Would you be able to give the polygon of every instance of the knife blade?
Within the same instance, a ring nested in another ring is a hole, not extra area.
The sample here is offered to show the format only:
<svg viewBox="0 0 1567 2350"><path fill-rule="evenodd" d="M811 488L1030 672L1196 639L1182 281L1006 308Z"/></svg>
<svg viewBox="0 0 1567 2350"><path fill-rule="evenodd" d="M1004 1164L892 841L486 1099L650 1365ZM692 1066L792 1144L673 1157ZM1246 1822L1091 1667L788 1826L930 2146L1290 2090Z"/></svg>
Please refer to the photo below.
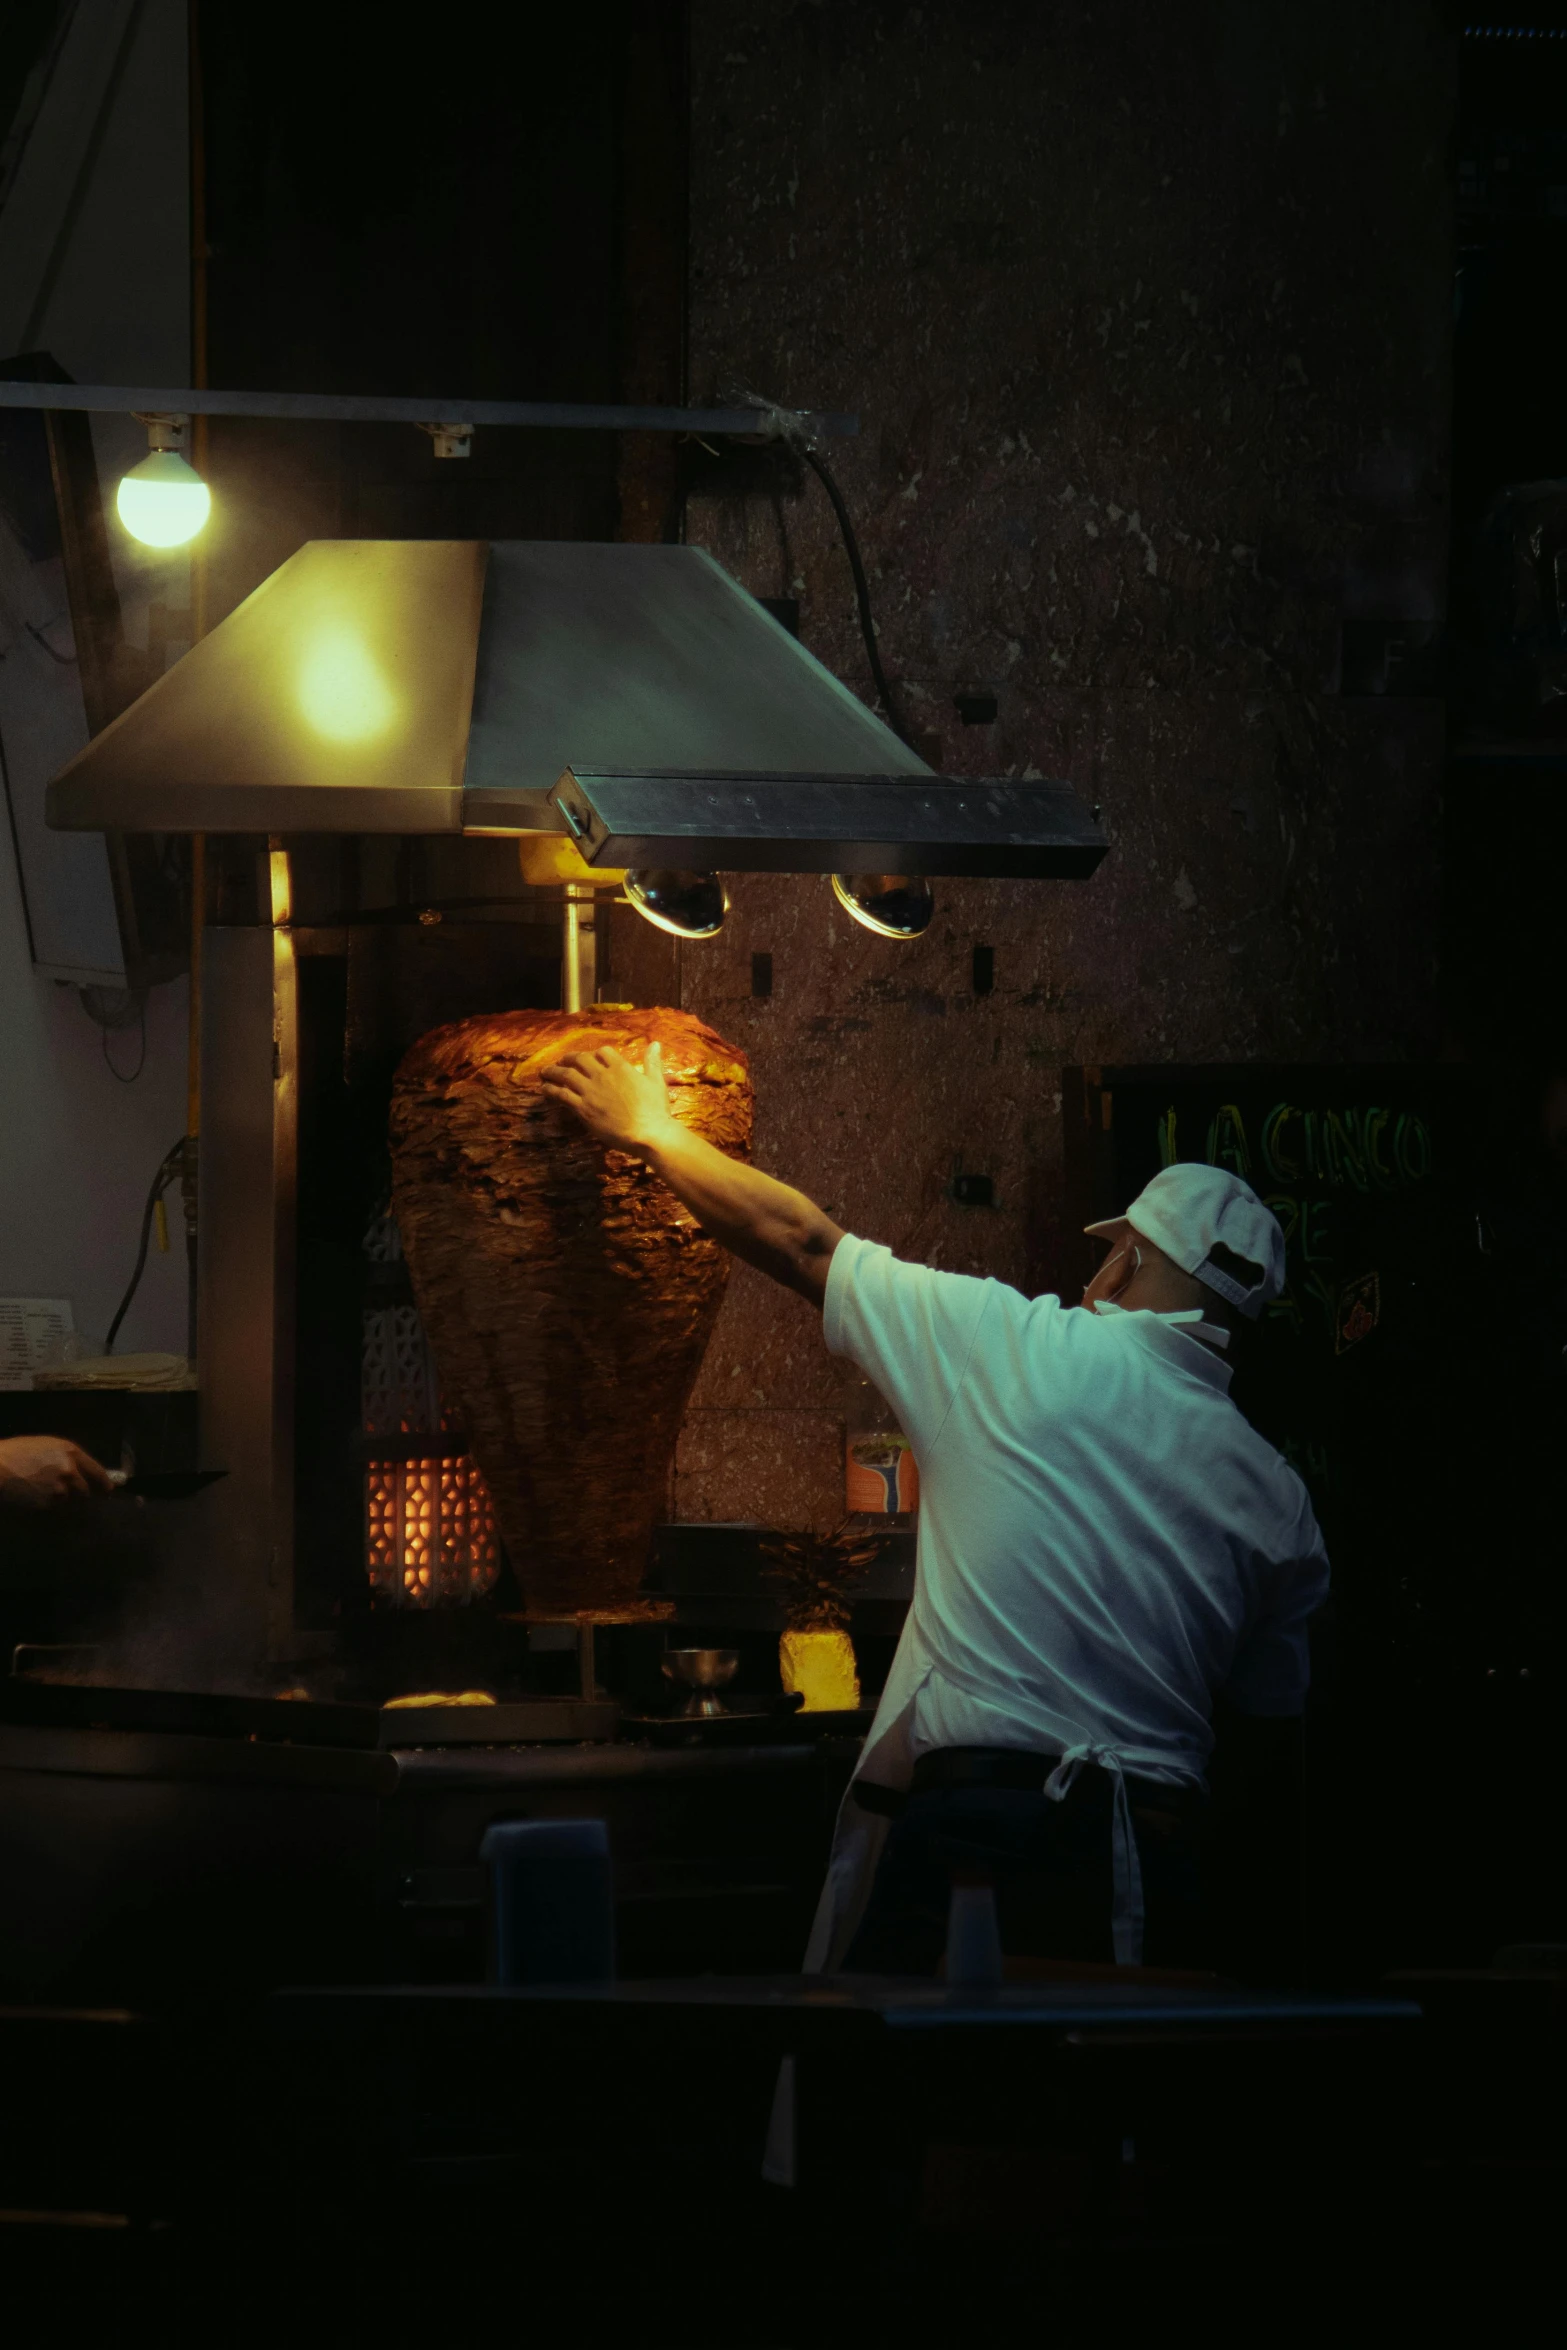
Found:
<svg viewBox="0 0 1567 2350"><path fill-rule="evenodd" d="M176 1501L191 1498L229 1473L220 1469L156 1472L130 1474L123 1471L110 1471L109 1475L117 1493L134 1498L147 1498Z"/></svg>

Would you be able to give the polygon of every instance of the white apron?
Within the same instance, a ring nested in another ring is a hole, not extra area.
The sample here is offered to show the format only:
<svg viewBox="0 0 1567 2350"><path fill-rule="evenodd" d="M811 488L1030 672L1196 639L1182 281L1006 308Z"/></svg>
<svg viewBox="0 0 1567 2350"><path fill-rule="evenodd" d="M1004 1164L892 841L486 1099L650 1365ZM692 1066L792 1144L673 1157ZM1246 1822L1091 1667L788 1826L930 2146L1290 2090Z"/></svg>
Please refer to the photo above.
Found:
<svg viewBox="0 0 1567 2350"><path fill-rule="evenodd" d="M909 1613L882 1699L839 1811L824 1884L805 1953L804 1972L826 1973L838 1970L862 1920L891 1823L887 1815L857 1802L854 1789L861 1780L901 1793L910 1786L915 1759L914 1724L916 1702L926 1683L936 1675L984 1701L988 1692L931 1658L918 1623L916 1605ZM1169 1753L1135 1746L1113 1747L1085 1738L1068 1742L1040 1788L1051 1801L1063 1801L1085 1764L1104 1768L1113 1779L1112 1838L1112 1945L1117 1965L1137 1966L1142 1963L1144 1920L1142 1877L1124 1773L1190 1785L1201 1784L1194 1775L1173 1770Z"/></svg>
<svg viewBox="0 0 1567 2350"><path fill-rule="evenodd" d="M837 1972L861 1922L892 1822L886 1813L868 1810L855 1799L855 1786L863 1780L901 1793L910 1785L915 1759L913 1735L916 1698L935 1672L963 1687L948 1667L938 1668L928 1654L911 1607L882 1698L854 1774L840 1806L823 1889L808 1940L802 1971L808 1974ZM1107 1769L1114 1780L1112 1940L1117 1965L1141 1964L1144 1920L1142 1879L1123 1770L1169 1778L1170 1756L1141 1748L1112 1749L1085 1739L1068 1745L1042 1782L1042 1792L1053 1801L1063 1801L1085 1763ZM762 2177L776 2186L795 2186L795 2059L788 2055L781 2060L763 2156Z"/></svg>

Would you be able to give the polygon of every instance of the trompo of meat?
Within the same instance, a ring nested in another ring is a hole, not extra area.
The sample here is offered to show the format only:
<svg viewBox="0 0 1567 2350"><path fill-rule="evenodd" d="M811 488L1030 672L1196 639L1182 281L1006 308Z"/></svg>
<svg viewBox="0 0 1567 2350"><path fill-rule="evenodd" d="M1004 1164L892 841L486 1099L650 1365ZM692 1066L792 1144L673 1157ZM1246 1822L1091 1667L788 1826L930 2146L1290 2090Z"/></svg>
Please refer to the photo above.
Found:
<svg viewBox="0 0 1567 2350"><path fill-rule="evenodd" d="M652 1040L661 1043L673 1115L735 1157L748 1156L754 1100L745 1057L697 1019L677 1010L594 1006L579 1013L521 1012L474 1018L429 1032L406 1054L395 1079L390 1121L394 1212L443 1390L485 1477L528 1613L547 1616L634 1610L684 1410L723 1297L730 1261L645 1163L602 1145L540 1085L540 1071L569 1054L608 1043L639 1062Z"/></svg>

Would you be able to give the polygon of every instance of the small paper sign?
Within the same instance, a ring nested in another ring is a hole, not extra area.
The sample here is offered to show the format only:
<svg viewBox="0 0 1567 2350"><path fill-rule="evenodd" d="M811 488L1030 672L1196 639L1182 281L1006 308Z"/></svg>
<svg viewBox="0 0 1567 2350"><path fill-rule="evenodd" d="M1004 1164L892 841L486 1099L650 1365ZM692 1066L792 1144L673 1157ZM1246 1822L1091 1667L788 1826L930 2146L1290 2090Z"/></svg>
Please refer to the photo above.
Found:
<svg viewBox="0 0 1567 2350"><path fill-rule="evenodd" d="M69 1299L0 1298L0 1391L31 1390L34 1372L68 1362L76 1351L73 1310Z"/></svg>

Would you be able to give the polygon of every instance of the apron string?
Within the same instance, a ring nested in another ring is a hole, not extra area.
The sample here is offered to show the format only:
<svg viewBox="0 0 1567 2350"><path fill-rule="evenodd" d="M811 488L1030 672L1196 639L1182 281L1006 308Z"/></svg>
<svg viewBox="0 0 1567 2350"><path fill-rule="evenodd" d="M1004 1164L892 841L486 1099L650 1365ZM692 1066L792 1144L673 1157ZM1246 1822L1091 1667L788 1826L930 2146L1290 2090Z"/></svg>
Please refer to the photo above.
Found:
<svg viewBox="0 0 1567 2350"><path fill-rule="evenodd" d="M1052 1802L1063 1802L1085 1763L1092 1763L1110 1774L1113 1785L1112 1832L1112 1936L1115 1964L1134 1967L1142 1964L1144 1932L1144 1900L1141 1867L1121 1759L1113 1750L1084 1742L1068 1748L1047 1777L1042 1791Z"/></svg>

